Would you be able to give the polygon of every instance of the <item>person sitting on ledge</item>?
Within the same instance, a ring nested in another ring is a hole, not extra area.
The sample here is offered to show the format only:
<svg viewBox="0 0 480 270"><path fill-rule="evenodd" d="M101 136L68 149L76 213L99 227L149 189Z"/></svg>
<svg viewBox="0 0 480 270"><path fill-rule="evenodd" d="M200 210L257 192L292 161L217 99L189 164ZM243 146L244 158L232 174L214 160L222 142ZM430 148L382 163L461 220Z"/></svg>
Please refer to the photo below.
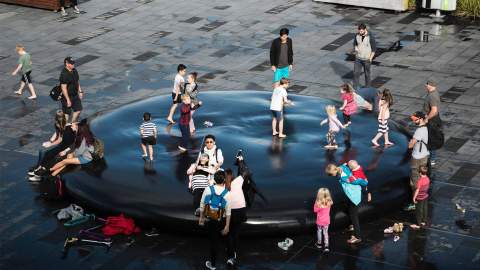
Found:
<svg viewBox="0 0 480 270"><path fill-rule="evenodd" d="M79 124L78 133L75 142L75 148L73 153L69 153L65 159L59 162L53 166L50 170L52 172L51 175L54 176L58 175L66 166L75 164L78 165L87 164L93 160L92 152L94 151L94 137L85 119Z"/></svg>
<svg viewBox="0 0 480 270"><path fill-rule="evenodd" d="M41 181L43 176L47 175L50 167L54 164L57 157L61 158L65 156L70 149L73 143L74 144L78 128L78 123L74 122L66 125L62 135L61 142L56 146L46 151L41 159L38 163L38 165L36 168L32 168L28 173L29 177L29 181Z"/></svg>

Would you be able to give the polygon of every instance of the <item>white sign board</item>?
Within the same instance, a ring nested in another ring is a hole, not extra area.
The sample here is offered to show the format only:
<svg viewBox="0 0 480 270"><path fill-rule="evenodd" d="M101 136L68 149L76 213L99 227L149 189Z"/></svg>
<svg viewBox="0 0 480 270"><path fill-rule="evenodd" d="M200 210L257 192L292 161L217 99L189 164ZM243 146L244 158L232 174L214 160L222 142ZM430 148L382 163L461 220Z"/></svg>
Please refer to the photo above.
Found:
<svg viewBox="0 0 480 270"><path fill-rule="evenodd" d="M404 11L408 9L408 0L313 0L316 2L321 2L347 5L367 7L382 9L392 10L397 11Z"/></svg>

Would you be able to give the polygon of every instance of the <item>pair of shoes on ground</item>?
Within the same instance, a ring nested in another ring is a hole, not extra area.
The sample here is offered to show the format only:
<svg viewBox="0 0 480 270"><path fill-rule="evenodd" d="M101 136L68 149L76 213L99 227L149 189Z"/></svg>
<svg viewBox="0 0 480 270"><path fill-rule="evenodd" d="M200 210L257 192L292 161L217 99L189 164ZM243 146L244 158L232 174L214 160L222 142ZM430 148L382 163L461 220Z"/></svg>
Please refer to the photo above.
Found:
<svg viewBox="0 0 480 270"><path fill-rule="evenodd" d="M63 9L60 11L62 16L68 16L68 14L65 9ZM76 14L80 14L80 11L78 7L74 7L73 10L74 13Z"/></svg>
<svg viewBox="0 0 480 270"><path fill-rule="evenodd" d="M316 242L315 245L316 248L319 249L323 249L323 252L328 253L330 251L328 245L324 246L320 243Z"/></svg>
<svg viewBox="0 0 480 270"><path fill-rule="evenodd" d="M213 265L211 261L206 261L205 264L206 267L211 270L216 270L216 266ZM236 260L235 258L231 258L227 260L227 265L230 266L234 266L236 264Z"/></svg>
<svg viewBox="0 0 480 270"><path fill-rule="evenodd" d="M44 176L47 172L47 170L45 168L41 167L37 168L33 167L28 171L28 180L32 182L38 182L42 180L42 176Z"/></svg>
<svg viewBox="0 0 480 270"><path fill-rule="evenodd" d="M293 245L294 241L292 239L288 238L284 239L286 240L277 243L278 247L285 251L286 251Z"/></svg>

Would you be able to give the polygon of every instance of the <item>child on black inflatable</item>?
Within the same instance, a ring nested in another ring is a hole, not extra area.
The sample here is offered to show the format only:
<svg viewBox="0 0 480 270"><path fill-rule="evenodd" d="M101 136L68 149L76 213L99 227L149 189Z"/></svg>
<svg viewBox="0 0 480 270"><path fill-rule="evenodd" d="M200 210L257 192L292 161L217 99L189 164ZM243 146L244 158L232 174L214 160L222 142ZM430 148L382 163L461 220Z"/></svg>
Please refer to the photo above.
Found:
<svg viewBox="0 0 480 270"><path fill-rule="evenodd" d="M324 148L331 149L337 149L338 147L335 138L340 129L341 128L345 129L348 125L348 124L343 125L338 119L337 116L335 106L331 105L327 105L325 108L328 117L320 122L320 125L324 125L328 122L329 126L329 130L326 135L327 140L328 144Z"/></svg>
<svg viewBox="0 0 480 270"><path fill-rule="evenodd" d="M153 161L153 145L156 145L157 132L156 125L152 122L151 121L151 115L149 112L145 112L143 116L143 122L140 126L141 143L141 147L143 152L142 158L145 160L147 159L147 145L150 159L150 161Z"/></svg>
<svg viewBox="0 0 480 270"><path fill-rule="evenodd" d="M323 248L324 252L329 252L329 240L328 229L330 222L330 209L333 202L330 192L327 188L320 188L317 193L317 197L314 206L314 211L317 216L316 220L317 228L317 243L315 243L315 246L320 249L322 248L322 237L323 239L323 244L324 244Z"/></svg>

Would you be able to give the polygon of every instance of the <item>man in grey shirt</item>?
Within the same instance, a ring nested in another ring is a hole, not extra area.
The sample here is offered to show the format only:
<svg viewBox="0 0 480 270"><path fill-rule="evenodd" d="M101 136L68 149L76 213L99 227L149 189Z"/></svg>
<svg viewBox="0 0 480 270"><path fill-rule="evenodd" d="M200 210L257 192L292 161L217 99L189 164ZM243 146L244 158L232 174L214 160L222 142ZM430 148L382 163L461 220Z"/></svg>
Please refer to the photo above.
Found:
<svg viewBox="0 0 480 270"><path fill-rule="evenodd" d="M423 109L426 114L427 125L434 125L438 129L442 129L442 122L440 116L440 104L441 102L439 94L436 89L436 85L433 81L428 81L425 85L425 90L428 92L424 101ZM435 155L434 151L430 151L430 155L431 165L435 165Z"/></svg>
<svg viewBox="0 0 480 270"><path fill-rule="evenodd" d="M410 185L412 189L412 192L415 192L418 180L420 176L419 171L420 166L427 166L428 158L430 153L427 147L428 141L428 130L426 126L426 116L423 112L417 111L410 117L415 123L418 127L409 143L408 148L413 149L412 153L411 164L411 168ZM407 207L407 210L414 210L416 205L412 204Z"/></svg>
<svg viewBox="0 0 480 270"><path fill-rule="evenodd" d="M365 87L370 87L371 85L370 71L371 63L375 55L376 47L376 42L374 37L367 29L365 24L361 23L358 27L358 32L355 37L353 41L355 56L354 73L353 86L355 90L359 90L359 77L363 67L364 72L365 76Z"/></svg>

